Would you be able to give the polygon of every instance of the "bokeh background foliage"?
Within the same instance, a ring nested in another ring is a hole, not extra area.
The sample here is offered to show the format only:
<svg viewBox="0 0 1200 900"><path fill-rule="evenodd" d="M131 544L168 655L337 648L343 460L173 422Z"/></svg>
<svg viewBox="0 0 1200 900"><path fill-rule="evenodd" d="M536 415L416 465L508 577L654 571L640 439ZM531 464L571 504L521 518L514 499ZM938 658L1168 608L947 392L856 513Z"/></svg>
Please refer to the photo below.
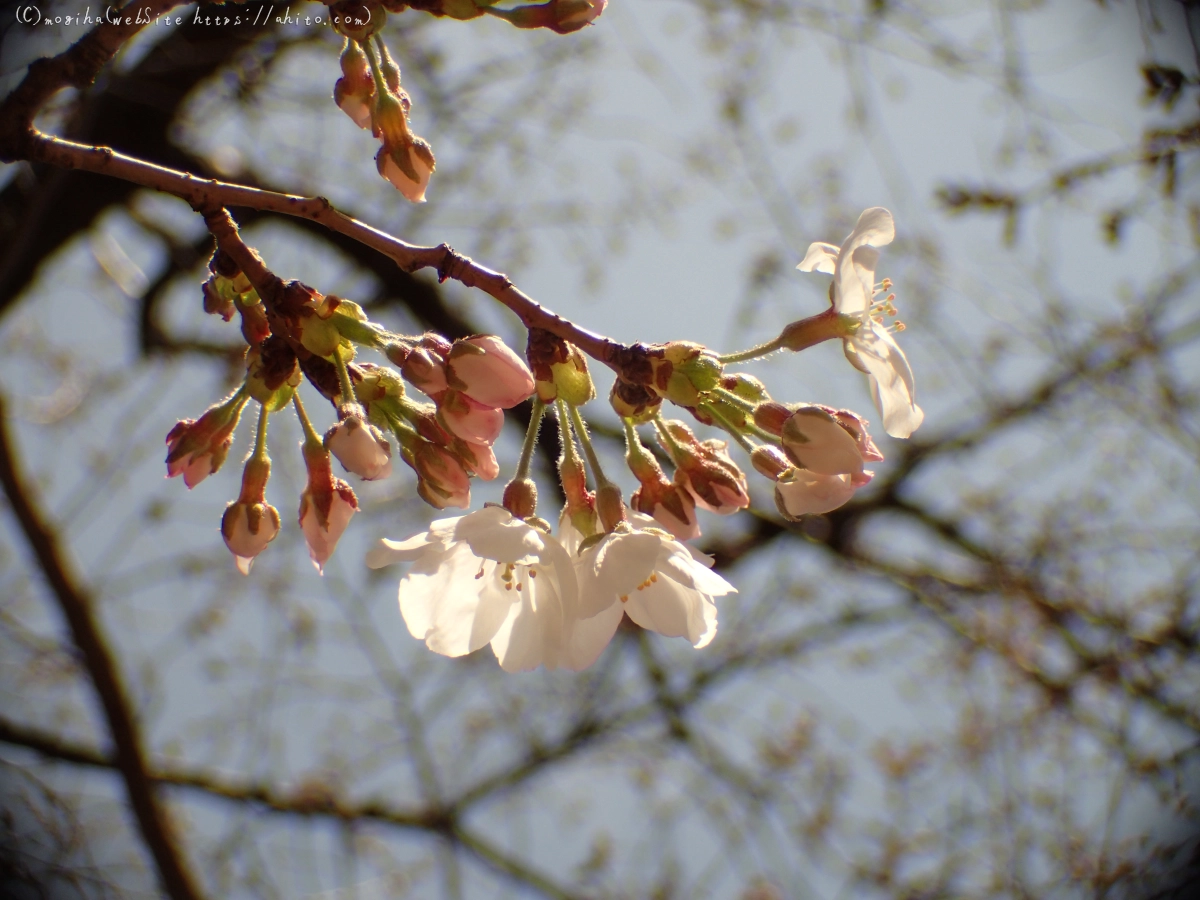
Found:
<svg viewBox="0 0 1200 900"><path fill-rule="evenodd" d="M0 875L15 897L139 897L159 891L153 839L135 816L97 684L123 679L153 791L170 810L169 844L211 897L1025 897L1189 897L1197 874L1200 580L1200 247L1198 11L1177 3L614 0L596 25L570 37L518 31L495 19L459 23L408 10L386 27L422 133L439 156L428 205L409 207L372 171L373 144L330 101L339 43L329 29L296 24L147 28L89 90L61 94L39 122L44 129L196 173L328 198L354 215L415 243L450 242L580 324L625 340L691 339L732 351L822 308L824 281L791 272L810 240L838 241L866 205L891 207L900 232L880 271L895 281L926 423L910 442L885 441L876 480L841 511L787 526L761 490L754 514L707 523L702 545L741 592L722 601L719 637L704 652L626 627L591 671L504 676L486 650L460 661L436 657L408 635L395 607L395 571L372 575L359 562L370 540L420 531L431 517L405 476L359 490L365 508L320 579L290 521L303 480L294 421L273 428L271 501L284 512L285 532L243 579L215 530L239 477L234 463L191 493L162 477L163 434L241 377L237 335L201 314L199 285L212 240L186 205L111 179L20 164L5 166L0 194L0 359L7 507L0 519ZM372 251L303 222L233 211L274 272L356 300L397 330L494 331L521 345L520 326L485 297L404 274ZM831 346L754 368L778 396L870 409L865 389ZM36 55L59 52L83 34L76 26L21 28L5 12L2 74L10 88ZM110 672L72 638L69 603L86 601L101 624ZM497 446L503 465L516 462L520 416ZM62 552L29 541L33 521ZM616 419L594 409L599 432Z"/></svg>

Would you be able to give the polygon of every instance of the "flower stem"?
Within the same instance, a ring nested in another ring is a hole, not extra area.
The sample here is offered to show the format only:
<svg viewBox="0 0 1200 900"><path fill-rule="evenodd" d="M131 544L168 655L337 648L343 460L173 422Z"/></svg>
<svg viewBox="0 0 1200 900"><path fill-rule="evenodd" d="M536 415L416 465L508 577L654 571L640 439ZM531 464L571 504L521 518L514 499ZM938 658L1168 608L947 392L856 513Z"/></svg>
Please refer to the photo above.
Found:
<svg viewBox="0 0 1200 900"><path fill-rule="evenodd" d="M724 364L734 363L758 359L769 355L782 348L783 343L782 335L770 341L745 350L718 356L718 361Z"/></svg>
<svg viewBox="0 0 1200 900"><path fill-rule="evenodd" d="M252 458L260 460L264 460L268 459L266 438L267 436L267 426L269 413L265 405L260 405L260 413L257 425L256 440L255 447Z"/></svg>
<svg viewBox="0 0 1200 900"><path fill-rule="evenodd" d="M341 358L340 348L335 348L333 355L334 364L337 371L341 396L341 406L356 404L356 397L346 362Z"/></svg>
<svg viewBox="0 0 1200 900"><path fill-rule="evenodd" d="M724 388L717 386L712 389L711 393L715 394L720 400L745 412L753 412L757 404L744 398L737 394Z"/></svg>
<svg viewBox="0 0 1200 900"><path fill-rule="evenodd" d="M627 451L628 455L635 458L650 456L649 452L643 444L631 418L623 418L622 420L625 432Z"/></svg>
<svg viewBox="0 0 1200 900"><path fill-rule="evenodd" d="M722 413L711 404L702 404L699 408L710 415L724 430L728 432L747 453L752 453L756 446Z"/></svg>
<svg viewBox="0 0 1200 900"><path fill-rule="evenodd" d="M315 430L305 411L298 392L293 395L293 404L301 424L305 437L305 443L310 445L314 444L323 446L321 439Z"/></svg>
<svg viewBox="0 0 1200 900"><path fill-rule="evenodd" d="M686 457L685 451L673 435L672 435L663 418L660 411L655 416L653 422L656 429L664 444L666 444L669 453L674 463L678 466L681 459Z"/></svg>
<svg viewBox="0 0 1200 900"><path fill-rule="evenodd" d="M578 436L589 465L598 488L611 484L602 469L597 455L588 435L585 424L576 407L566 403L575 431Z"/></svg>
<svg viewBox="0 0 1200 900"><path fill-rule="evenodd" d="M545 404L540 397L534 396L530 420L524 440L517 468L513 481L525 480L528 476L531 460L536 444L537 435L546 409Z"/></svg>
<svg viewBox="0 0 1200 900"><path fill-rule="evenodd" d="M376 90L376 99L380 98L389 93L386 83L383 77L375 51L369 40L364 42L360 45L365 52L372 74Z"/></svg>
<svg viewBox="0 0 1200 900"><path fill-rule="evenodd" d="M562 446L562 450L565 460L569 463L576 463L579 459L578 451L575 445L569 415L564 401L559 397L555 402Z"/></svg>

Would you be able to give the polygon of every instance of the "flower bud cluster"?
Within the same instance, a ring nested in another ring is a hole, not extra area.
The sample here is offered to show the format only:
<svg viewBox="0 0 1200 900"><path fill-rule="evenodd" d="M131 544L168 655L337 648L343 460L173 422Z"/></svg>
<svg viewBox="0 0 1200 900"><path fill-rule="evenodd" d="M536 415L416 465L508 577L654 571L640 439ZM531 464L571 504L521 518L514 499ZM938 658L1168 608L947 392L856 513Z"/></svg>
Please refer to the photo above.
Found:
<svg viewBox="0 0 1200 900"><path fill-rule="evenodd" d="M219 315L227 322L231 320L236 312L240 317L243 337L250 346L258 346L270 333L266 310L256 290L234 260L219 247L209 261L209 277L203 286L203 309L209 315Z"/></svg>
<svg viewBox="0 0 1200 900"><path fill-rule="evenodd" d="M393 184L405 198L414 203L424 202L427 186L437 162L428 142L412 133L409 122L411 100L401 87L400 72L382 40L374 33L387 14L378 3L344 0L337 7L350 4L370 8L372 27L365 29L335 26L346 38L340 62L342 75L335 84L333 94L335 102L359 128L369 129L382 142L375 159L378 173Z"/></svg>
<svg viewBox="0 0 1200 900"><path fill-rule="evenodd" d="M266 416L294 401L306 432L303 453L310 478L301 503L300 522L314 563L322 569L357 505L352 488L331 474L331 459L364 481L379 481L391 475L393 449L388 432L398 440L401 458L417 473L417 494L437 509L470 506L470 478L495 479L500 471L492 446L504 423L504 411L534 394L534 378L525 363L495 335L477 335L452 342L434 333L410 338L392 334L370 321L361 306L296 281L277 282L270 292L270 327L267 308L234 262L220 250L214 255L204 293L206 306L220 314L222 298L229 298L233 309L248 309L250 298L261 312L263 332L247 350L243 385L233 396L209 409L199 420L180 421L168 436L168 476L182 475L189 489L220 468L229 451L244 405L252 399L259 404L264 429ZM278 532L276 513L264 503L263 492L270 466L264 442L247 464L241 498L226 509L221 531L242 572ZM309 423L295 391L304 376L334 404L338 420L320 437ZM354 360L361 346L383 352L400 370ZM433 401L417 403L406 394L405 378Z"/></svg>

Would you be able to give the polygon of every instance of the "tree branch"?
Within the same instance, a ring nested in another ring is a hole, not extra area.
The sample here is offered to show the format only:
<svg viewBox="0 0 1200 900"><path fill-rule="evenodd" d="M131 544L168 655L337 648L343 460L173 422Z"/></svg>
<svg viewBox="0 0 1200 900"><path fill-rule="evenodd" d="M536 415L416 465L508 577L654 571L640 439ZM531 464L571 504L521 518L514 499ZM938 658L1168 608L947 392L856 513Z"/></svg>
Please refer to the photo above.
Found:
<svg viewBox="0 0 1200 900"><path fill-rule="evenodd" d="M91 598L76 582L64 558L55 531L47 525L29 497L17 468L7 423L5 401L0 396L0 478L11 509L63 613L99 697L112 737L115 750L114 764L125 782L129 802L147 848L155 863L163 889L172 900L198 900L202 896L176 847L167 811L158 804L142 751L134 712L123 687L117 665L93 616Z"/></svg>

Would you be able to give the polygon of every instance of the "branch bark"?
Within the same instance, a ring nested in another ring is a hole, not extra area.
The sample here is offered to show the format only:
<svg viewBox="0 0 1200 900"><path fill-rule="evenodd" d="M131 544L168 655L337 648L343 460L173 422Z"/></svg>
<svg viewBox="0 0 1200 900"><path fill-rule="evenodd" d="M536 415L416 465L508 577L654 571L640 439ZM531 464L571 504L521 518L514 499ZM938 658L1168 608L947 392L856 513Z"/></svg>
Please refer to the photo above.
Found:
<svg viewBox="0 0 1200 900"><path fill-rule="evenodd" d="M92 680L110 730L115 751L113 762L124 780L129 803L148 851L155 863L163 890L173 900L198 900L203 896L179 851L166 810L158 802L142 751L136 715L123 687L117 665L92 610L92 600L70 571L54 529L44 520L23 483L14 454L4 398L0 397L0 480L13 513L62 612Z"/></svg>

